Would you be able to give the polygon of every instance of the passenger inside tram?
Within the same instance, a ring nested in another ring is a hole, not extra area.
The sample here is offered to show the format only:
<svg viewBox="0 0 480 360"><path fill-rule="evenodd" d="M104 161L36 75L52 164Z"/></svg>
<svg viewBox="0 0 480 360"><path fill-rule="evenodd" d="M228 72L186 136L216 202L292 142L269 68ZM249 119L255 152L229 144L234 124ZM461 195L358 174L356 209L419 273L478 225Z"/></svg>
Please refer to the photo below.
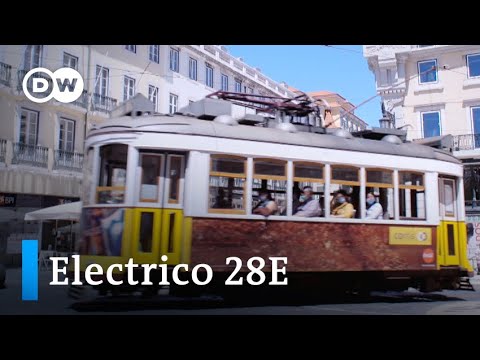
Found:
<svg viewBox="0 0 480 360"><path fill-rule="evenodd" d="M215 198L215 202L213 206L213 208L217 208L222 209L230 208L232 207L231 203L226 197L226 196L225 192L223 188L218 188L217 196Z"/></svg>
<svg viewBox="0 0 480 360"><path fill-rule="evenodd" d="M350 198L346 191L340 188L334 195L331 205L331 216L339 218L353 218L356 212L353 206L349 201Z"/></svg>
<svg viewBox="0 0 480 360"><path fill-rule="evenodd" d="M272 198L270 192L267 190L263 190L263 189L259 191L259 197L260 201L259 202L255 207L252 212L255 214L259 214L265 216L274 215L278 212L278 207L276 203Z"/></svg>
<svg viewBox="0 0 480 360"><path fill-rule="evenodd" d="M316 217L320 216L321 212L319 201L313 197L313 189L309 186L305 186L299 200L301 204L297 208L293 216L308 217Z"/></svg>
<svg viewBox="0 0 480 360"><path fill-rule="evenodd" d="M373 193L369 192L367 195L366 200L366 215L365 219L382 219L384 218L384 214L382 205L378 202L377 202L375 197Z"/></svg>

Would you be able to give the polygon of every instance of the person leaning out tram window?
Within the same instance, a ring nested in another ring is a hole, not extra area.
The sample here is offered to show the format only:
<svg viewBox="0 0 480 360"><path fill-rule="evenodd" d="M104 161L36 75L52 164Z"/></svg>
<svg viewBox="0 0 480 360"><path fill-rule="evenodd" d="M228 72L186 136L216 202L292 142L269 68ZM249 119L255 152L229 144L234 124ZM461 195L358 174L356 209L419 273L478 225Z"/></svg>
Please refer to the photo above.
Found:
<svg viewBox="0 0 480 360"><path fill-rule="evenodd" d="M383 208L381 204L377 202L373 193L369 192L367 195L366 200L367 205L366 206L366 215L365 219L383 219Z"/></svg>
<svg viewBox="0 0 480 360"><path fill-rule="evenodd" d="M255 207L252 212L255 214L259 214L264 216L275 215L278 210L278 207L276 203L272 198L270 192L266 190L260 190L259 195L260 201Z"/></svg>
<svg viewBox="0 0 480 360"><path fill-rule="evenodd" d="M348 196L345 190L341 189L336 192L332 201L331 208L331 216L339 218L353 218L355 214L355 210L352 204L347 200Z"/></svg>
<svg viewBox="0 0 480 360"><path fill-rule="evenodd" d="M315 217L320 216L321 211L319 203L316 199L313 198L313 190L311 186L307 186L303 188L303 193L300 197L300 204L297 208L294 216L307 217Z"/></svg>

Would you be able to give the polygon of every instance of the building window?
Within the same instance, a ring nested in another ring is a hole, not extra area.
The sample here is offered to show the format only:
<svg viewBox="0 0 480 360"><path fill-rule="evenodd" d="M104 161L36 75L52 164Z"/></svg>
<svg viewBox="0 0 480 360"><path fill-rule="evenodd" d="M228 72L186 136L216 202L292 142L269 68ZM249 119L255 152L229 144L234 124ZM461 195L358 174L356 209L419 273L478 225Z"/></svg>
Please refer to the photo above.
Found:
<svg viewBox="0 0 480 360"><path fill-rule="evenodd" d="M228 75L222 74L221 75L221 90L224 91L228 91Z"/></svg>
<svg viewBox="0 0 480 360"><path fill-rule="evenodd" d="M242 81L239 79L235 79L235 92L239 92L238 93L242 92Z"/></svg>
<svg viewBox="0 0 480 360"><path fill-rule="evenodd" d="M150 45L149 48L149 60L156 63L159 63L159 45Z"/></svg>
<svg viewBox="0 0 480 360"><path fill-rule="evenodd" d="M135 92L135 79L131 78L127 76L124 76L124 92L123 101L125 101L129 99L134 96Z"/></svg>
<svg viewBox="0 0 480 360"><path fill-rule="evenodd" d="M422 61L418 62L418 66L419 80L420 84L437 82L437 60L436 59L432 60Z"/></svg>
<svg viewBox="0 0 480 360"><path fill-rule="evenodd" d="M96 80L95 93L103 97L104 97L108 96L109 74L109 69L104 67L100 66L97 65L96 70Z"/></svg>
<svg viewBox="0 0 480 360"><path fill-rule="evenodd" d="M245 214L245 195L246 173L246 159L242 158L225 155L212 155L210 166L209 195L209 212L218 213L230 213Z"/></svg>
<svg viewBox="0 0 480 360"><path fill-rule="evenodd" d="M399 171L399 197L400 205L399 203L400 220L421 219L426 219L425 206L425 189L423 175L424 174L404 171Z"/></svg>
<svg viewBox="0 0 480 360"><path fill-rule="evenodd" d="M64 118L60 118L59 125L59 138L58 149L67 152L74 152L74 144L75 126L75 122L76 121Z"/></svg>
<svg viewBox="0 0 480 360"><path fill-rule="evenodd" d="M155 112L159 111L158 110L158 91L159 91L158 87L151 85L150 86L149 84L148 95L149 100L153 102Z"/></svg>
<svg viewBox="0 0 480 360"><path fill-rule="evenodd" d="M170 70L177 72L179 72L179 51L178 49L170 48Z"/></svg>
<svg viewBox="0 0 480 360"><path fill-rule="evenodd" d="M39 116L39 112L23 108L22 107L20 117L20 122L19 143L29 145L36 146L37 142L38 124Z"/></svg>
<svg viewBox="0 0 480 360"><path fill-rule="evenodd" d="M480 54L470 54L472 55L467 55L467 59L468 75L469 78L480 77Z"/></svg>
<svg viewBox="0 0 480 360"><path fill-rule="evenodd" d="M421 114L422 118L423 136L425 138L429 137L440 136L441 132L440 123L440 113L439 111L436 111L432 112L425 112Z"/></svg>
<svg viewBox="0 0 480 360"><path fill-rule="evenodd" d="M189 78L196 81L197 79L197 60L192 58L189 58Z"/></svg>
<svg viewBox="0 0 480 360"><path fill-rule="evenodd" d="M72 55L65 52L64 51L63 60L63 65L64 67L68 67L77 70L78 68L78 57L76 57Z"/></svg>
<svg viewBox="0 0 480 360"><path fill-rule="evenodd" d="M214 77L213 67L207 63L206 64L206 85L212 88L214 87L213 84L213 75Z"/></svg>
<svg viewBox="0 0 480 360"><path fill-rule="evenodd" d="M25 52L24 59L24 68L25 70L29 70L34 68L39 67L42 65L42 61L43 45L27 45Z"/></svg>
<svg viewBox="0 0 480 360"><path fill-rule="evenodd" d="M252 87L248 87L247 90L249 91L246 91L250 94L253 94L254 93L254 89Z"/></svg>
<svg viewBox="0 0 480 360"><path fill-rule="evenodd" d="M169 113L172 114L173 114L177 112L178 104L178 96L170 93L169 96Z"/></svg>
<svg viewBox="0 0 480 360"><path fill-rule="evenodd" d="M472 122L473 136L475 144L474 145L476 149L480 147L480 107L471 107L471 116Z"/></svg>
<svg viewBox="0 0 480 360"><path fill-rule="evenodd" d="M125 49L134 53L136 53L136 45L125 45Z"/></svg>

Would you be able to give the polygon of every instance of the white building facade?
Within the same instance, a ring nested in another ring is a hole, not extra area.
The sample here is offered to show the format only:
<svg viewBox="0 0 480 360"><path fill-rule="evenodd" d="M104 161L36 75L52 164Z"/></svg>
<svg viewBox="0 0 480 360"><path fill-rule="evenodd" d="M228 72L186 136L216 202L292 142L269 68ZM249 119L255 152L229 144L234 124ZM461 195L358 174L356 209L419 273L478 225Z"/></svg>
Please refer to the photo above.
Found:
<svg viewBox="0 0 480 360"><path fill-rule="evenodd" d="M295 96L285 84L281 84L267 77L258 69L245 64L242 59L232 56L224 46L211 45L0 45L0 234L22 234L35 232L34 228L23 222L23 214L31 210L80 199L83 161L83 147L85 136L91 124L105 120L110 110L140 92L153 102L157 113L173 113L193 102L219 90L288 97ZM40 104L28 100L22 91L22 81L28 70L41 66L52 71L62 67L70 67L79 71L85 81L83 95L75 102L66 104L53 100ZM6 240L0 238L0 255L5 252Z"/></svg>
<svg viewBox="0 0 480 360"><path fill-rule="evenodd" d="M382 99L386 114L394 118L394 127L407 130L407 139L411 140L444 135L453 135L453 153L464 162L465 190L466 209L471 221L480 222L480 187L480 45L364 45L363 51L371 71L375 73L376 87Z"/></svg>

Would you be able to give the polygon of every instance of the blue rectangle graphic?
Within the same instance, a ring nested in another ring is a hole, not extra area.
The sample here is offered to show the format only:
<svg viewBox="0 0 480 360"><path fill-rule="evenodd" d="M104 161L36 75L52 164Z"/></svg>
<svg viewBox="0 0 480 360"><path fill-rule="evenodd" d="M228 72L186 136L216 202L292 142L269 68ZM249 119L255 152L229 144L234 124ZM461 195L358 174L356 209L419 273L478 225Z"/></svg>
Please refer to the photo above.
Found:
<svg viewBox="0 0 480 360"><path fill-rule="evenodd" d="M38 240L22 240L22 300L27 301L38 301Z"/></svg>

